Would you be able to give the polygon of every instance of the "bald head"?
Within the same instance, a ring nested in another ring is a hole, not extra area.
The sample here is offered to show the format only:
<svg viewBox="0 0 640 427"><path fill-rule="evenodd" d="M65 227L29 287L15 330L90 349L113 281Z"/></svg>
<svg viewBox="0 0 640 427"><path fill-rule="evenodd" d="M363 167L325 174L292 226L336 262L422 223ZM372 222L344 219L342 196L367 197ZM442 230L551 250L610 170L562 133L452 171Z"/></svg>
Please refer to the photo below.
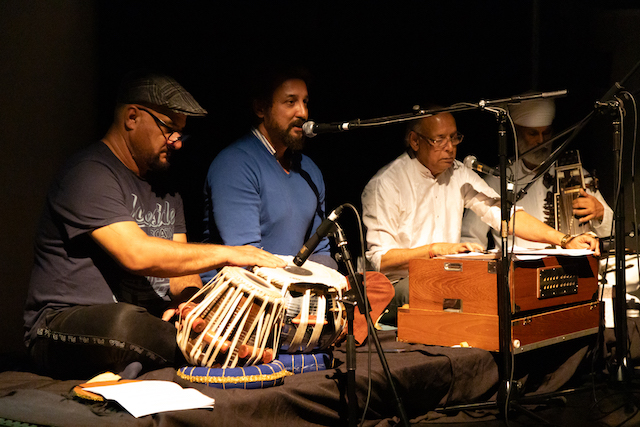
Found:
<svg viewBox="0 0 640 427"><path fill-rule="evenodd" d="M436 176L443 172L453 165L457 150L454 140L458 134L457 127L454 117L449 113L442 113L432 116L426 117L415 122L415 124L409 131L407 135L407 142L412 154L419 162L430 170L433 176Z"/></svg>

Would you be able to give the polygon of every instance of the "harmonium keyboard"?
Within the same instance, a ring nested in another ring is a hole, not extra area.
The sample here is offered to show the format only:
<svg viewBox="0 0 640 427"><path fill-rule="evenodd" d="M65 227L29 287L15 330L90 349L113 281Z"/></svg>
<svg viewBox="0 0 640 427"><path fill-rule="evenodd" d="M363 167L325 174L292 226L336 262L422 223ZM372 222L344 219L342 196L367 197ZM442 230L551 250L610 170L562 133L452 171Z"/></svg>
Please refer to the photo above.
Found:
<svg viewBox="0 0 640 427"><path fill-rule="evenodd" d="M409 266L409 305L398 309L398 341L446 346L467 345L492 351L499 351L498 279L500 258L486 255L477 258L469 257L449 257L430 259L412 259ZM571 339L597 333L601 317L601 305L598 298L598 261L593 255L573 256L555 255L526 259L517 259L511 263L509 277L511 316L511 338L515 354Z"/></svg>

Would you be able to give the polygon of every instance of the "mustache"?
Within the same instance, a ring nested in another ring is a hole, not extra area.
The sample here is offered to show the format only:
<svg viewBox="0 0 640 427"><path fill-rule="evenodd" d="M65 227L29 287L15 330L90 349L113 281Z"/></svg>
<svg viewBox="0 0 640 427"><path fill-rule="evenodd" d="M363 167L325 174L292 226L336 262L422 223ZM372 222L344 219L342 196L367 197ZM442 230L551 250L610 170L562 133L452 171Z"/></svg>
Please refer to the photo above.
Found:
<svg viewBox="0 0 640 427"><path fill-rule="evenodd" d="M303 123L304 125L304 120L298 119L299 120L295 120L290 123L289 128L291 129L294 127L302 127Z"/></svg>

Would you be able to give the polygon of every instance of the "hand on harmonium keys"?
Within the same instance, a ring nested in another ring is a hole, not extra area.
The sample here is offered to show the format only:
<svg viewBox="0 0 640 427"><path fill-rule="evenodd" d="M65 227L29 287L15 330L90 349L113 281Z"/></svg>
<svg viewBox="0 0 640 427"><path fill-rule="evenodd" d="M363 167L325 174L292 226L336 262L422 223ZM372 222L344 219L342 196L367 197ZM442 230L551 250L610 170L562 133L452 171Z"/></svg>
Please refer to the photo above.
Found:
<svg viewBox="0 0 640 427"><path fill-rule="evenodd" d="M432 258L439 256L453 254L469 252L483 252L485 248L481 245L476 243L467 242L461 243L447 243L441 242L439 243L434 243L429 245L429 257Z"/></svg>

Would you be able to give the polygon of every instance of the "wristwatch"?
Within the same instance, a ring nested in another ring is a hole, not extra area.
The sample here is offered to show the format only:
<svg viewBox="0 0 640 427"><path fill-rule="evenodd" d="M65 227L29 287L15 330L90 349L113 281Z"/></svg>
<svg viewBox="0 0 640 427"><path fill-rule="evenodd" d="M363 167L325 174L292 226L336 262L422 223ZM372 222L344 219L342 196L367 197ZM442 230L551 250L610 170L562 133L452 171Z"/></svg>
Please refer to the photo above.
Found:
<svg viewBox="0 0 640 427"><path fill-rule="evenodd" d="M562 238L560 242L560 245L562 249L566 249L566 245L568 241L572 238L571 234L565 234Z"/></svg>

